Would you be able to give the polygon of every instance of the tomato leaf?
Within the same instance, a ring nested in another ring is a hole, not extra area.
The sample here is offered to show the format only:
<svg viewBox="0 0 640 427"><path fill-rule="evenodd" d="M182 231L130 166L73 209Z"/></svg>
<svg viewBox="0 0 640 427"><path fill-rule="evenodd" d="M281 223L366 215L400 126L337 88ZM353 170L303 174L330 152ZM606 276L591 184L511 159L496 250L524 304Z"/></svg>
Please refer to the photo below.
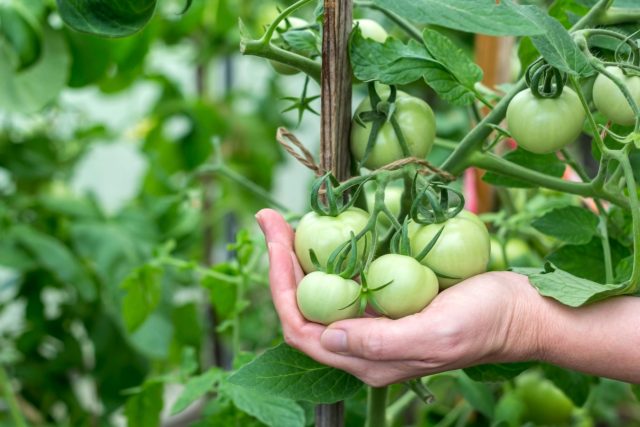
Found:
<svg viewBox="0 0 640 427"><path fill-rule="evenodd" d="M145 385L140 393L134 395L127 400L124 411L129 426L142 427L155 427L160 425L160 415L163 405L163 383L154 382Z"/></svg>
<svg viewBox="0 0 640 427"><path fill-rule="evenodd" d="M127 330L131 332L137 329L157 307L160 301L162 288L161 281L163 270L161 267L150 264L146 264L132 272L122 283L120 287L126 292L122 304L122 314Z"/></svg>
<svg viewBox="0 0 640 427"><path fill-rule="evenodd" d="M488 385L481 382L477 382L471 379L461 370L456 379L460 387L460 390L466 401L475 409L490 419L493 418L494 412L495 402L492 391Z"/></svg>
<svg viewBox="0 0 640 427"><path fill-rule="evenodd" d="M623 259L618 263L615 269L615 283L621 283L627 280L629 280L632 274L634 258L634 256L632 255Z"/></svg>
<svg viewBox="0 0 640 427"><path fill-rule="evenodd" d="M537 269L525 268L514 268L513 271L522 274L527 275L531 284L538 290L541 295L551 297L564 304L573 307L578 307L614 296L623 294L626 290L624 284L602 284L578 277L559 269L547 273L541 272Z"/></svg>
<svg viewBox="0 0 640 427"><path fill-rule="evenodd" d="M604 258L601 239L593 237L587 244L579 245L565 245L556 250L548 255L546 259L561 269L566 271L579 277L601 283L606 283ZM618 262L628 254L628 250L612 239L610 245L613 265L615 266Z"/></svg>
<svg viewBox="0 0 640 427"><path fill-rule="evenodd" d="M542 34L543 29L524 17L517 9L530 7L526 6L507 6L502 2L498 3L494 0L475 0L471 2L467 0L374 0L375 4L391 11L415 23L425 25L435 25L466 32L500 36L511 35L529 35Z"/></svg>
<svg viewBox="0 0 640 427"><path fill-rule="evenodd" d="M34 64L40 57L42 44L42 32L35 17L31 13L27 7L18 1L11 2L0 2L0 40L6 45L0 44L0 48L4 47L3 52L16 71L19 71L27 68Z"/></svg>
<svg viewBox="0 0 640 427"><path fill-rule="evenodd" d="M583 406L589 396L591 385L593 381L593 377L570 370L565 369L552 365L544 364L542 367L546 378L550 380L560 389L578 406Z"/></svg>
<svg viewBox="0 0 640 427"><path fill-rule="evenodd" d="M582 76L592 75L595 71L586 58L573 41L570 35L560 22L550 16L542 10L536 7L523 7L516 4L509 0L502 0L504 4L525 19L532 25L536 26L540 29L539 34L531 37L531 40L537 49L547 62L560 70L573 75Z"/></svg>
<svg viewBox="0 0 640 427"><path fill-rule="evenodd" d="M310 401L316 403L331 403L348 398L356 393L362 386L362 382L351 375L339 370L322 365L300 352L284 344L282 344L267 351L229 377L229 382L249 389L253 389L259 392L296 400Z"/></svg>
<svg viewBox="0 0 640 427"><path fill-rule="evenodd" d="M424 41L429 47L429 51L424 45L412 40L405 44L398 40L390 38L383 44L362 37L358 28L351 37L350 54L354 75L362 81L372 81L376 80L389 85L402 85L411 83L421 78L436 91L441 98L455 105L467 105L474 100L474 84L482 78L482 71L459 49L447 38L434 31L428 30L424 33ZM430 52L439 57L434 58Z"/></svg>
<svg viewBox="0 0 640 427"><path fill-rule="evenodd" d="M214 384L222 378L223 374L219 368L211 368L210 370L200 375L190 378L181 394L178 397L171 409L171 415L177 414L185 410L190 405L198 399L203 396L213 388Z"/></svg>
<svg viewBox="0 0 640 427"><path fill-rule="evenodd" d="M544 155L531 153L521 149L516 149L503 156L504 159L514 163L544 174L556 177L562 177L566 167L565 164L560 161L555 154L546 154ZM494 172L486 172L482 179L492 185L516 188L534 188L537 186L528 182L504 176Z"/></svg>
<svg viewBox="0 0 640 427"><path fill-rule="evenodd" d="M577 244L587 244L597 232L598 218L594 213L587 209L574 206L568 206L561 208L557 208L547 213L541 217L532 222L532 226L539 231L547 235L551 236L568 243Z"/></svg>
<svg viewBox="0 0 640 427"><path fill-rule="evenodd" d="M108 37L122 37L130 35L142 29L152 17L156 6L156 0L121 0L117 1L109 0L57 0L58 8L60 15L66 24L77 31Z"/></svg>
<svg viewBox="0 0 640 427"><path fill-rule="evenodd" d="M472 379L475 381L490 382L500 382L512 379L516 377L521 373L536 365L532 362L523 362L521 363L512 363L492 364L480 365L464 369L465 373Z"/></svg>
<svg viewBox="0 0 640 427"><path fill-rule="evenodd" d="M298 403L293 400L277 396L272 394L250 389L227 382L223 382L220 387L220 393L230 399L237 408L259 420L269 427L301 427L305 426L305 413L302 407Z"/></svg>

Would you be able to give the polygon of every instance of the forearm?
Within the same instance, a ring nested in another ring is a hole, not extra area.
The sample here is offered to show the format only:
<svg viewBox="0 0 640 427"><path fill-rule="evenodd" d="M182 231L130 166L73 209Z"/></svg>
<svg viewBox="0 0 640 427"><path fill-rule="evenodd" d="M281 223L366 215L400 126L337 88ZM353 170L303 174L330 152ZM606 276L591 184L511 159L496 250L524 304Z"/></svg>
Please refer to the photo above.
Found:
<svg viewBox="0 0 640 427"><path fill-rule="evenodd" d="M542 296L538 309L542 311L541 322L537 336L537 357L541 360L567 368L599 376L612 378L634 383L640 383L640 297L620 297L581 308L569 308Z"/></svg>

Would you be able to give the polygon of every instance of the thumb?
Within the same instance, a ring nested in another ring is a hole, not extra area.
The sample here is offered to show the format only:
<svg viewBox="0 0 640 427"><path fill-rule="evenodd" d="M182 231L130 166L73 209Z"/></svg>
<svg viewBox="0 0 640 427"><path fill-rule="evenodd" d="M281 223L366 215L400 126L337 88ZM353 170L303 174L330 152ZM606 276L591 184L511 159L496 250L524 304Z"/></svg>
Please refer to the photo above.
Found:
<svg viewBox="0 0 640 427"><path fill-rule="evenodd" d="M329 351L370 360L402 360L419 358L420 351L417 344L424 342L428 334L422 319L417 315L395 320L384 318L369 318L351 319L333 323L322 333L320 341L322 346Z"/></svg>

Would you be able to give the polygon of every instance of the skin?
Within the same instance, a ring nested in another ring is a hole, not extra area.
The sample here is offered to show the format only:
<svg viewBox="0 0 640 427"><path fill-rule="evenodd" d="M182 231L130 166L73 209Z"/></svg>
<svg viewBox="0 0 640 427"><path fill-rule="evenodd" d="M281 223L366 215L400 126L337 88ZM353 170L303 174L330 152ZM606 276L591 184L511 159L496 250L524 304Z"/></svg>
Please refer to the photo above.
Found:
<svg viewBox="0 0 640 427"><path fill-rule="evenodd" d="M372 317L339 321L327 326L309 322L302 317L296 305L296 285L304 276L293 250L294 233L288 223L275 211L266 209L259 212L256 217L265 235L269 250L271 292L282 326L285 341L321 363L347 371L371 386L378 387L417 377L479 364L539 360L591 374L634 383L640 383L640 321L640 297L619 297L580 308L570 308L539 295L524 276L509 272L491 272L472 277L440 293L422 312L396 320Z"/></svg>

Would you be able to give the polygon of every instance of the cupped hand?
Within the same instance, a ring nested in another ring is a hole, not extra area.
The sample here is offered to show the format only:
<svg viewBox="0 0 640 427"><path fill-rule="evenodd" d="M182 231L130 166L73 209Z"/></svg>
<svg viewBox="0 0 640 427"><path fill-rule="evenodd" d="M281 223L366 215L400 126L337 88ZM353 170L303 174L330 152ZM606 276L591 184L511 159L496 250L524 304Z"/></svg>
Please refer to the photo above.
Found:
<svg viewBox="0 0 640 427"><path fill-rule="evenodd" d="M382 317L372 317L344 320L325 326L307 321L298 310L296 300L296 285L304 276L293 248L294 232L288 223L275 211L266 209L259 212L256 217L267 241L270 261L270 284L273 300L281 322L285 341L319 362L351 373L369 385L380 386L434 373L486 363L535 359L537 336L535 316L540 316L535 303L542 299L528 283L526 277L510 272L485 273L466 280L442 292L422 312L395 320Z"/></svg>

